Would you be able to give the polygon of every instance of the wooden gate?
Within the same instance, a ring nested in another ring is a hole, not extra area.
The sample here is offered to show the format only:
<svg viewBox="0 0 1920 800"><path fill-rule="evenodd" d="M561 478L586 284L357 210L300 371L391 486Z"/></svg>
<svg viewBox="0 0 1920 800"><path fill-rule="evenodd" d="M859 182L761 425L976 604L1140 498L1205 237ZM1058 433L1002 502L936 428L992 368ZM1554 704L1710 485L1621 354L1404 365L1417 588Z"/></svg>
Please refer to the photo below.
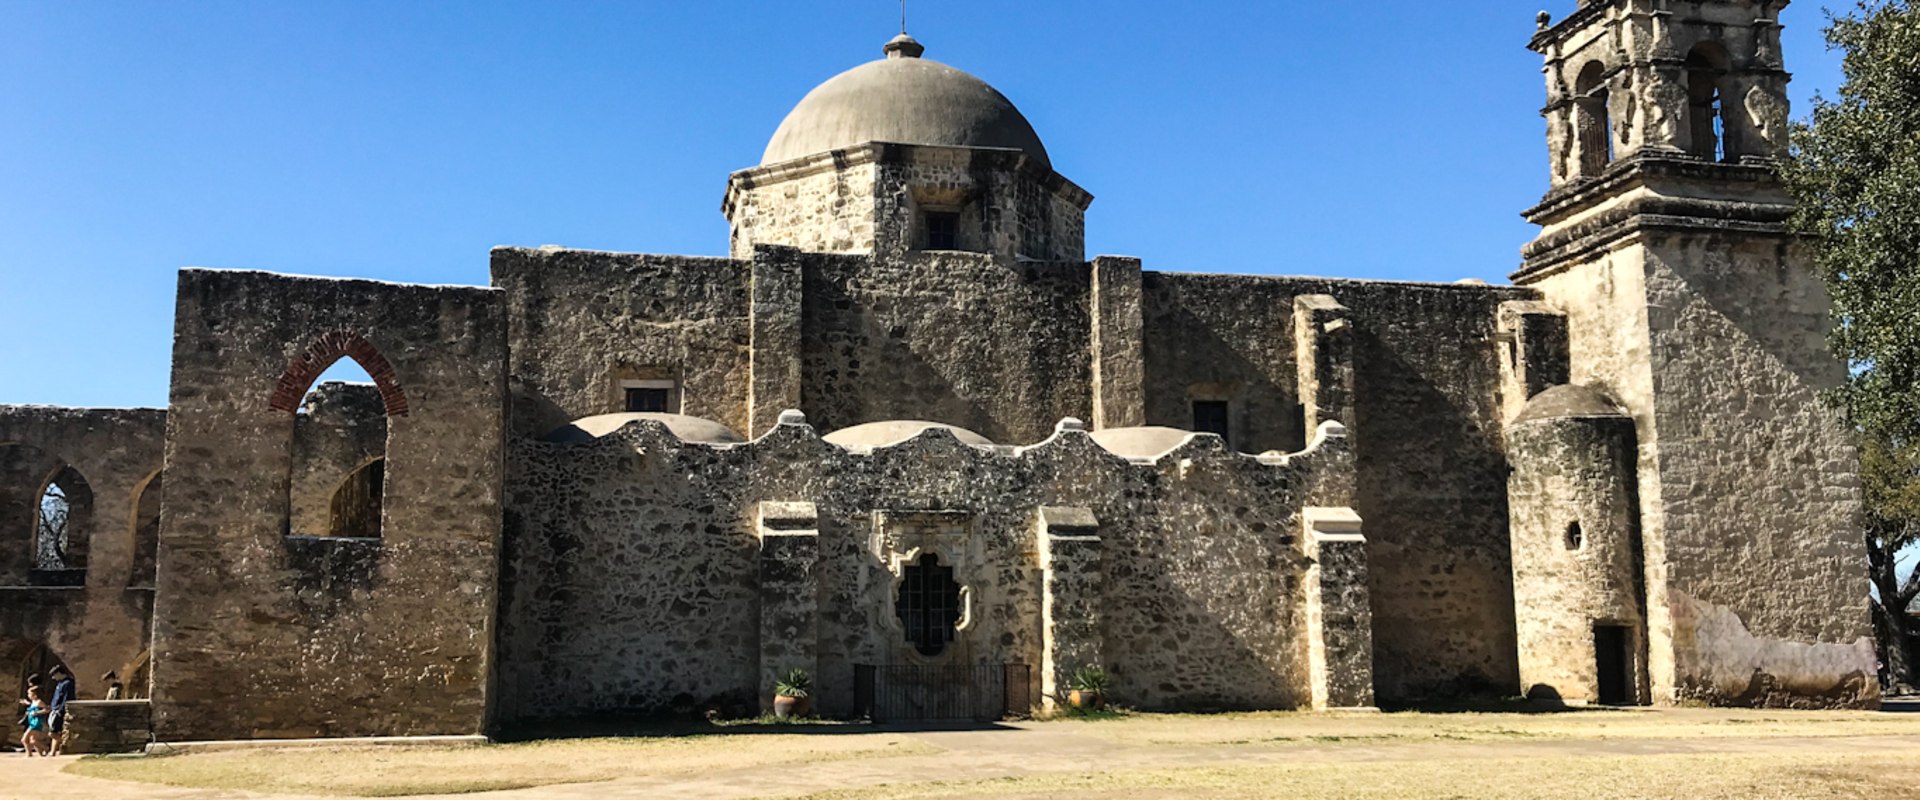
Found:
<svg viewBox="0 0 1920 800"><path fill-rule="evenodd" d="M855 665L855 694L859 712L875 722L963 721L988 722L1027 713L1032 704L1029 690L1030 670L1025 664L981 664L973 665Z"/></svg>

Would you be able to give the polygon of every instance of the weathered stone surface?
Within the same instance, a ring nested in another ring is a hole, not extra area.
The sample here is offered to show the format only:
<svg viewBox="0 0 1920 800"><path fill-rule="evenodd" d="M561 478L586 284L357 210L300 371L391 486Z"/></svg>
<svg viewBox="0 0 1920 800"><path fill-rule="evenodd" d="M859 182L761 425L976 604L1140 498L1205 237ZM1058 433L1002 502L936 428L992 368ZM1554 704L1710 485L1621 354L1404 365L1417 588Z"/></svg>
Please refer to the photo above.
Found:
<svg viewBox="0 0 1920 800"><path fill-rule="evenodd" d="M497 552L506 395L506 300L498 290L298 278L251 272L188 270L181 273L166 463L168 502L163 524L154 638L154 724L161 740L479 732L485 725ZM284 373L309 370L302 360L347 354L357 339L376 347L388 367L368 370L387 397L404 396L406 414L388 416L382 539L289 537L296 414L275 407L273 397Z"/></svg>
<svg viewBox="0 0 1920 800"><path fill-rule="evenodd" d="M69 704L68 737L62 752L68 754L104 754L141 752L151 740L151 706L148 700L84 700Z"/></svg>

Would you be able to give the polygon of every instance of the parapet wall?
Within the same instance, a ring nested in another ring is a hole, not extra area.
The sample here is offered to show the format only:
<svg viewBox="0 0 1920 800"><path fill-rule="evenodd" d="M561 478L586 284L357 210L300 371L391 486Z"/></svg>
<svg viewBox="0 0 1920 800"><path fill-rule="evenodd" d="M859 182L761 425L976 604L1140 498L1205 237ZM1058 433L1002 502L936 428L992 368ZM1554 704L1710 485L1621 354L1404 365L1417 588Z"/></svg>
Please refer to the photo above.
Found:
<svg viewBox="0 0 1920 800"><path fill-rule="evenodd" d="M1310 565L1302 535L1302 508L1350 504L1352 460L1340 427L1331 424L1305 453L1255 457L1227 452L1216 437L1198 435L1158 458L1131 460L1107 452L1071 424L1031 447L975 447L938 428L894 445L853 452L825 442L794 413L768 435L747 444L724 446L683 443L655 422L636 423L587 444L515 441L510 448L500 638L500 719L506 725L535 719L756 709L770 690L769 676L795 666L814 673L816 706L829 716L853 713L855 665L1016 663L1033 666L1032 697L1057 684L1039 668L1105 664L1118 702L1151 709L1288 708L1311 704L1303 583ZM894 609L901 566L929 553L954 570L968 610L951 646L939 657L922 657L907 644ZM1335 622L1365 617L1364 571L1359 586L1326 591ZM1099 579L1049 580L1069 569L1098 569ZM1046 597L1093 588L1098 598ZM1346 659L1345 679L1371 658Z"/></svg>

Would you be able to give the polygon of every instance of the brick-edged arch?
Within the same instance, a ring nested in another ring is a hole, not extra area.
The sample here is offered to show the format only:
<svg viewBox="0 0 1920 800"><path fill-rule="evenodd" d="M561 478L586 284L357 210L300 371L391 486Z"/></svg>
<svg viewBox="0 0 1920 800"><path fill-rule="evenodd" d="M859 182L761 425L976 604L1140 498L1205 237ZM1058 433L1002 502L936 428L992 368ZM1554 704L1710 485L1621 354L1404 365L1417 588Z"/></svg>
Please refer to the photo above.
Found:
<svg viewBox="0 0 1920 800"><path fill-rule="evenodd" d="M342 330L321 334L305 351L291 362L281 376L268 403L272 410L293 413L315 380L342 356L351 358L361 366L374 381L383 400L388 416L405 416L409 410L408 401L389 361L369 342L357 333Z"/></svg>

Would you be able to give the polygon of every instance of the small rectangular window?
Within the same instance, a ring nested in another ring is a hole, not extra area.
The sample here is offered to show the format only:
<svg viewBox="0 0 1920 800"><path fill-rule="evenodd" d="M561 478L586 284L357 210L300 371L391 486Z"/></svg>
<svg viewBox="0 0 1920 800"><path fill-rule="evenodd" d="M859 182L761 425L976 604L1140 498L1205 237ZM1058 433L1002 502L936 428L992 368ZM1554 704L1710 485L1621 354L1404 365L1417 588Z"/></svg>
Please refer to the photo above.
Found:
<svg viewBox="0 0 1920 800"><path fill-rule="evenodd" d="M926 250L959 250L959 214L955 212L930 212L925 212L924 219L926 234Z"/></svg>
<svg viewBox="0 0 1920 800"><path fill-rule="evenodd" d="M1195 432L1212 433L1219 435L1231 446L1229 414L1229 402L1221 400L1197 400L1192 402L1193 424L1192 428Z"/></svg>
<svg viewBox="0 0 1920 800"><path fill-rule="evenodd" d="M625 391L625 411L636 413L668 413L672 390L664 388L627 387Z"/></svg>

